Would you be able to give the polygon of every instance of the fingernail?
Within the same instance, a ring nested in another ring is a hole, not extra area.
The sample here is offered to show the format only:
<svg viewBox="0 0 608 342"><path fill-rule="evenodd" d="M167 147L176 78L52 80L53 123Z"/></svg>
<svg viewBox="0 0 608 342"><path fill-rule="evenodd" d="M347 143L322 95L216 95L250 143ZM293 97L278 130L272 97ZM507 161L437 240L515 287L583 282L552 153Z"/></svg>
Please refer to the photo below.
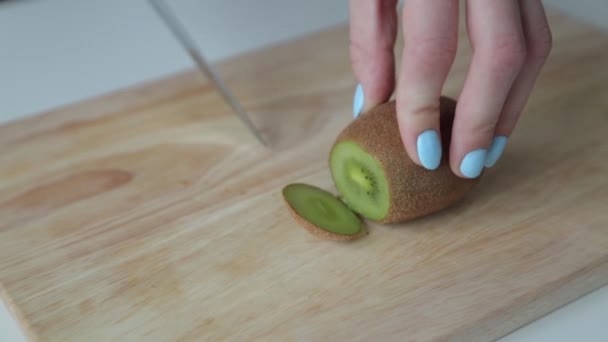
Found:
<svg viewBox="0 0 608 342"><path fill-rule="evenodd" d="M485 162L485 167L489 168L494 166L495 164L501 156L505 148L508 138L505 136L498 136L493 139L492 144L487 155Z"/></svg>
<svg viewBox="0 0 608 342"><path fill-rule="evenodd" d="M440 140L439 135L436 131L431 129L423 132L418 136L417 141L417 145L418 157L421 163L426 169L430 170L434 170L439 166L441 159L442 153L442 149Z"/></svg>
<svg viewBox="0 0 608 342"><path fill-rule="evenodd" d="M466 154L462 161L460 165L460 171L465 177L470 178L474 178L478 177L481 173L483 169L487 154L487 149L477 149Z"/></svg>
<svg viewBox="0 0 608 342"><path fill-rule="evenodd" d="M353 100L353 114L354 118L357 118L360 114L364 104L364 96L363 89L361 84L359 84L356 88Z"/></svg>

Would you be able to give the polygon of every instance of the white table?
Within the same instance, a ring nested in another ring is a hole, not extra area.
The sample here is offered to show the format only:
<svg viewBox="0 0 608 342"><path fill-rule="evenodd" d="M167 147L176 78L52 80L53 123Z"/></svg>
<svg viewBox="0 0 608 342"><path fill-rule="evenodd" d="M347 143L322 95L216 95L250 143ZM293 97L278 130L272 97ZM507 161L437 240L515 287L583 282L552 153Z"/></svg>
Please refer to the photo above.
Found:
<svg viewBox="0 0 608 342"><path fill-rule="evenodd" d="M190 59L144 0L108 0L104 1L64 0L2 2L0 9L0 123L36 114L43 111L152 79L156 79L193 66ZM253 48L299 35L347 20L347 1L310 0L306 1L269 0L259 1L255 7L251 1L199 0L175 0L172 5L208 56L215 60ZM526 326L501 339L502 342L528 341L608 341L608 287L605 287ZM604 0L586 0L582 1L552 0L545 3L556 5L582 19L604 26L608 31L608 6ZM0 300L0 342L25 341L23 334ZM247 36L229 26L231 22L239 22L249 28ZM215 40L204 32L222 33L223 40Z"/></svg>

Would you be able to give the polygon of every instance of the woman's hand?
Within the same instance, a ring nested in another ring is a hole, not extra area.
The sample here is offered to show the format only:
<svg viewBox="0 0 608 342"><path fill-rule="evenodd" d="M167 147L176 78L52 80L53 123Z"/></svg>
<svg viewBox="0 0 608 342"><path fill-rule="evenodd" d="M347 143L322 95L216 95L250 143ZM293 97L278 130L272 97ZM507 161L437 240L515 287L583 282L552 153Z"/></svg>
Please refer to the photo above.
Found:
<svg viewBox="0 0 608 342"><path fill-rule="evenodd" d="M351 56L354 72L359 82L353 101L354 116L388 100L395 90L400 131L406 150L413 161L430 170L437 168L442 156L439 128L439 97L457 51L459 0L404 0L403 12L404 45L400 75L395 76L395 60L393 52L398 26L396 0L350 0L351 38ZM551 32L540 0L466 0L466 18L467 30L473 49L473 56L464 85L458 100L450 148L450 164L453 172L462 177L477 178L484 168L493 166L503 152L508 138L513 130L552 46Z"/></svg>

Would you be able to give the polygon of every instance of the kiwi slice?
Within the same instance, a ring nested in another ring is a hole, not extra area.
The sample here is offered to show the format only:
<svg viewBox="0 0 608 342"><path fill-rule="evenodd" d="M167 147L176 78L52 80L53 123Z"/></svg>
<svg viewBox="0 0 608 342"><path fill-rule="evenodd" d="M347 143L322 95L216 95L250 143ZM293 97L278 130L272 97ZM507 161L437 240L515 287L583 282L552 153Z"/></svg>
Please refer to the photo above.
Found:
<svg viewBox="0 0 608 342"><path fill-rule="evenodd" d="M436 212L451 205L463 197L482 178L470 179L460 178L452 172L449 166L449 144L456 105L455 100L442 96L440 100L440 132L444 151L441 163L437 169L430 171L414 163L409 157L402 142L396 115L396 102L393 100L378 106L361 115L344 128L337 138L331 150L329 163L332 177L342 199L351 209L367 219L384 223L399 223Z"/></svg>
<svg viewBox="0 0 608 342"><path fill-rule="evenodd" d="M294 183L284 187L282 191L283 197L296 221L312 233L323 238L335 240L350 240L358 238L365 234L365 231L361 219L339 199L329 192L308 184Z"/></svg>

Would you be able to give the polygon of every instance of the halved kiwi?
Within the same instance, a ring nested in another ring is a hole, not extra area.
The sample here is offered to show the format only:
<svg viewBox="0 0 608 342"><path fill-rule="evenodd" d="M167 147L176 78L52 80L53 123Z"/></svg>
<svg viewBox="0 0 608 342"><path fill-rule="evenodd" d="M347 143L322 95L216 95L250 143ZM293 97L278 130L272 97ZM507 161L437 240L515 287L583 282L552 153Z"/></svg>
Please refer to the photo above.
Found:
<svg viewBox="0 0 608 342"><path fill-rule="evenodd" d="M296 221L312 233L323 238L342 241L343 240L352 240L363 236L366 232L361 219L339 199L329 192L308 184L294 183L284 187L282 191L283 197Z"/></svg>
<svg viewBox="0 0 608 342"><path fill-rule="evenodd" d="M385 223L393 223L402 222L432 213L447 207L463 197L478 181L480 177L473 179L460 178L452 172L449 166L449 144L456 103L453 99L442 96L440 100L440 128L444 153L440 165L437 169L430 171L414 163L409 157L402 143L396 116L396 104L394 100L378 106L363 114L349 124L338 136L330 153L329 163L333 180L344 202L353 210L368 219Z"/></svg>
<svg viewBox="0 0 608 342"><path fill-rule="evenodd" d="M378 106L360 116L349 124L338 136L330 153L329 161L332 178L340 195L340 199L325 190L306 184L290 184L283 189L283 195L295 219L304 227L313 233L322 237L337 240L350 240L360 237L366 233L361 219L357 214L370 220L385 223L397 223L424 216L448 207L460 199L479 181L480 177L473 179L460 178L451 171L449 164L449 144L456 103L453 99L442 96L440 100L440 129L444 154L438 168L430 171L414 163L409 157L402 143L396 116L396 104L394 100Z"/></svg>

